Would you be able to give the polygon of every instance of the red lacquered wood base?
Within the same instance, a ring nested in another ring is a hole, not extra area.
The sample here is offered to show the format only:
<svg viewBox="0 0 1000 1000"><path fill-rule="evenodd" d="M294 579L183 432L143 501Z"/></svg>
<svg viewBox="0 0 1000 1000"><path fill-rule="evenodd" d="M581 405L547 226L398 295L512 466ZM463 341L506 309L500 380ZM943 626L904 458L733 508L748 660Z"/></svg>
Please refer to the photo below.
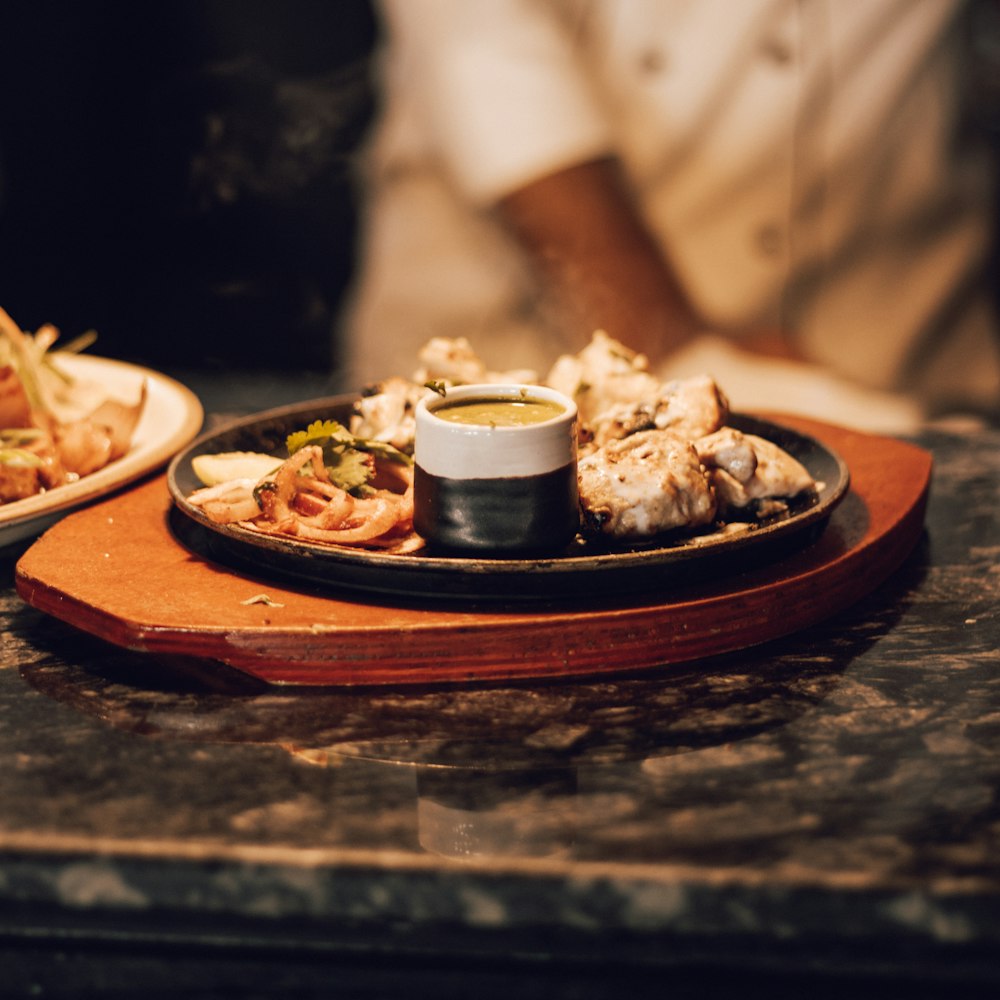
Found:
<svg viewBox="0 0 1000 1000"><path fill-rule="evenodd" d="M171 502L162 476L59 521L22 556L15 571L18 593L31 605L85 631L133 651L212 659L271 683L315 685L403 685L598 674L692 661L787 635L829 617L872 591L900 566L921 535L932 466L930 453L904 442L785 415L776 420L820 440L843 457L851 472L851 489L816 542L789 557L717 582L624 598L598 595L584 606L409 605L395 599L352 598L227 568L189 551L170 532L168 518Z"/></svg>

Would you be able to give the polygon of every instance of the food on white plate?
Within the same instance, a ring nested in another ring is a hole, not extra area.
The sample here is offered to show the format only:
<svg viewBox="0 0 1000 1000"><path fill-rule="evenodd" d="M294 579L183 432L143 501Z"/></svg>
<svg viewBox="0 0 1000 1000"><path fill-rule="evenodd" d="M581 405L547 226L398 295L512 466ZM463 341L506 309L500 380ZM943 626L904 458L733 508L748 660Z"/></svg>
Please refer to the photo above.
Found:
<svg viewBox="0 0 1000 1000"><path fill-rule="evenodd" d="M276 471L209 484L188 498L214 520L318 541L402 552L415 552L423 543L412 529L412 456L417 402L425 395L463 384L531 383L547 385L573 398L578 407L580 538L623 544L641 543L672 532L698 535L781 515L796 498L816 494L820 487L805 467L775 443L729 426L730 406L725 394L709 375L663 381L649 371L647 359L598 330L580 354L561 356L541 383L533 372L492 372L465 339L434 338L421 350L419 370L410 378L396 375L366 388L355 404L348 428L331 422L288 439L289 459ZM345 469L365 470L364 474L344 482ZM318 446L306 454L298 454L306 446Z"/></svg>
<svg viewBox="0 0 1000 1000"><path fill-rule="evenodd" d="M60 333L53 325L45 325L33 334L26 332L0 307L0 504L17 501L76 481L110 464L128 452L145 404L146 387L144 382L137 400L130 402L109 398L103 388L71 377L60 366L58 357L81 349L89 340L68 345L60 351L52 349Z"/></svg>

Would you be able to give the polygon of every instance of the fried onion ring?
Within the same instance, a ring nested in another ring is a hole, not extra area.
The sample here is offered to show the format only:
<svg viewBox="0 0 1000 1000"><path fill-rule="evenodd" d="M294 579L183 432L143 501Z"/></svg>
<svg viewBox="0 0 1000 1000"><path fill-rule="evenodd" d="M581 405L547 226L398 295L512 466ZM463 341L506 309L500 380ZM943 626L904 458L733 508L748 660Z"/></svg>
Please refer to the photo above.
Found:
<svg viewBox="0 0 1000 1000"><path fill-rule="evenodd" d="M245 528L272 535L280 535L333 545L350 546L362 545L386 551L414 551L424 543L413 531L413 477L410 468L398 467L380 469L380 481L402 488L401 492L385 487L376 490L373 495L357 498L330 481L320 446L305 446L260 480L236 480L195 491L188 499L214 521L227 524L236 523Z"/></svg>

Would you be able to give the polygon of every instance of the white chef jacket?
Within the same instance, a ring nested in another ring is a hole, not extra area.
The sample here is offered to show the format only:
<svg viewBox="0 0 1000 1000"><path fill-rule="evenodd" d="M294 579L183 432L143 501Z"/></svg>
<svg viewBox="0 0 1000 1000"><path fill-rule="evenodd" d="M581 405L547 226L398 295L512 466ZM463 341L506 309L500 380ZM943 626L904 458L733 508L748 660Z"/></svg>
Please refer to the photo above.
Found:
<svg viewBox="0 0 1000 1000"><path fill-rule="evenodd" d="M365 163L367 192L358 284L346 324L350 377L361 381L414 368L417 348L431 336L466 336L494 368L533 366L541 372L569 345L546 323L528 262L490 210L497 200L520 186L572 164L612 154L621 161L646 223L666 251L708 331L736 340L752 331L784 329L805 358L858 386L916 393L933 404L993 405L1000 394L1000 352L983 271L991 234L992 172L984 151L961 144L961 0L382 0L386 29L384 104Z"/></svg>

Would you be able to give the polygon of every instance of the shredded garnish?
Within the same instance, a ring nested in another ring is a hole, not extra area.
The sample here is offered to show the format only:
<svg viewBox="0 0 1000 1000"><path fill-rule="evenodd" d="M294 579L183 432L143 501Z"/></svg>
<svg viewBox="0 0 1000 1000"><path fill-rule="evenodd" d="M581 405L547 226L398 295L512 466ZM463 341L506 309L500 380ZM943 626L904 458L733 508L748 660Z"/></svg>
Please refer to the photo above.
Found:
<svg viewBox="0 0 1000 1000"><path fill-rule="evenodd" d="M77 352L92 343L95 334L87 333L56 352L51 350L60 333L52 324L43 325L33 334L26 332L0 307L0 503L14 502L72 482L100 469L127 452L144 406L145 385L136 404L125 404L107 398L102 387L71 378L58 364L58 356Z"/></svg>

